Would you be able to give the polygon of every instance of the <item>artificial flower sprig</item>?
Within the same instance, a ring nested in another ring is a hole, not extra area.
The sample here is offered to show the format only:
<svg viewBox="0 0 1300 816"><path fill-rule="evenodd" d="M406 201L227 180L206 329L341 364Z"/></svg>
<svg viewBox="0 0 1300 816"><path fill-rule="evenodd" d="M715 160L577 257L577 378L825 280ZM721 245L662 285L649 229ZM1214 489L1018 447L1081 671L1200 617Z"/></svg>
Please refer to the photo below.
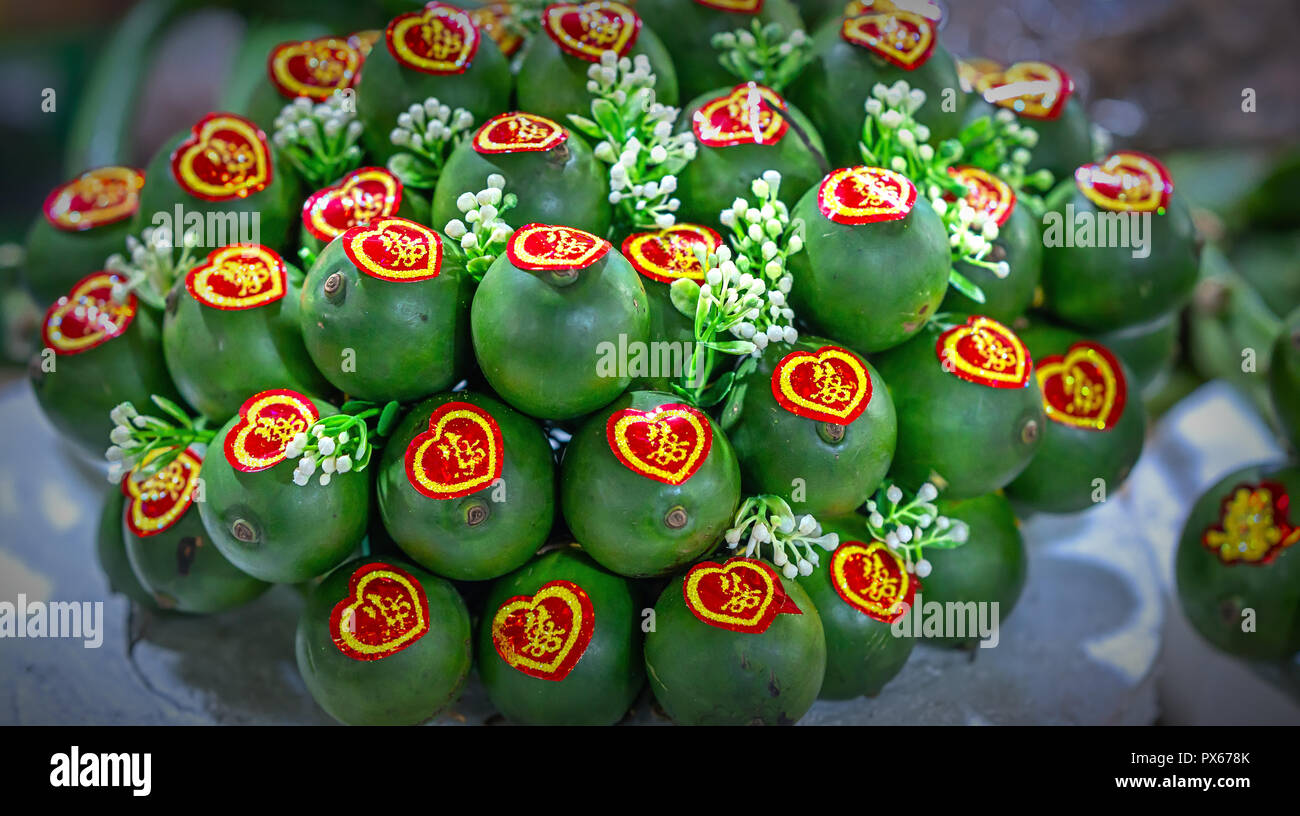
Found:
<svg viewBox="0 0 1300 816"><path fill-rule="evenodd" d="M368 467L374 448L368 423L370 419L379 417L373 435L386 436L397 418L400 408L398 402L390 402L384 405L361 401L349 401L342 406L339 413L318 419L291 439L285 449L285 459L298 459L292 476L294 483L305 487L319 468L318 483L326 487L335 475L363 471Z"/></svg>
<svg viewBox="0 0 1300 816"><path fill-rule="evenodd" d="M499 174L491 174L487 180L487 188L477 192L464 192L455 202L462 215L462 219L454 219L445 226L444 233L456 243L466 260L466 268L475 279L481 281L488 268L505 249L507 241L515 230L500 217L517 205L517 195L504 192L505 178Z"/></svg>
<svg viewBox="0 0 1300 816"><path fill-rule="evenodd" d="M1015 191L1018 203L1023 203L1038 216L1044 209L1042 194L1051 188L1054 180L1051 172L1043 168L1030 174L1028 167L1039 138L1036 130L1018 121L1010 110L1000 109L991 117L981 117L968 124L956 137L962 148L961 159L962 163L980 168L998 177Z"/></svg>
<svg viewBox="0 0 1300 816"><path fill-rule="evenodd" d="M967 543L970 528L963 522L940 515L934 502L939 490L930 482L924 483L913 496L891 481L886 480L866 504L868 527L873 537L903 557L908 571L923 579L931 573L932 565L924 557L924 548L952 549Z"/></svg>
<svg viewBox="0 0 1300 816"><path fill-rule="evenodd" d="M415 188L430 189L435 186L452 148L469 135L469 131L474 125L474 116L463 108L452 109L431 96L423 102L413 104L398 116L396 126L389 134L390 142L401 151L390 159L389 168L403 183Z"/></svg>
<svg viewBox="0 0 1300 816"><path fill-rule="evenodd" d="M215 431L207 428L204 418L193 419L175 403L159 395L151 395L151 401L164 413L164 417L141 414L131 402L122 402L109 412L115 426L110 433L111 445L104 454L109 464L108 480L118 484L129 473L134 481L143 481L159 472L178 457L188 446L195 443L208 444L215 435Z"/></svg>
<svg viewBox="0 0 1300 816"><path fill-rule="evenodd" d="M742 540L746 539L745 557L753 557L770 547L772 563L789 579L810 574L819 563L819 555L814 548L819 547L829 552L834 550L840 542L836 533L824 533L820 525L812 515L796 516L786 501L779 496L763 494L745 499L736 513L733 523L724 536L728 549L737 550Z"/></svg>
<svg viewBox="0 0 1300 816"><path fill-rule="evenodd" d="M589 67L587 88L592 97L591 118L570 114L569 118L576 129L597 141L594 151L597 158L610 165L610 202L614 207L618 227L639 229L666 228L674 225L680 201L672 195L677 191L677 175L696 154L697 149L692 132L673 133L680 110L657 103L655 93L656 78L645 55L619 59L614 51L605 51L600 62Z"/></svg>
<svg viewBox="0 0 1300 816"><path fill-rule="evenodd" d="M115 302L124 303L132 292L148 305L160 310L164 308L166 296L175 281L185 276L198 261L195 250L200 240L199 227L192 227L183 233L179 258L172 244L172 231L159 227L151 227L143 230L139 239L130 235L126 236L127 255L114 254L105 261L105 269L124 277L123 281L112 286L109 295Z"/></svg>
<svg viewBox="0 0 1300 816"><path fill-rule="evenodd" d="M363 152L358 142L363 130L363 124L356 119L355 106L336 94L317 104L302 96L285 106L275 120L273 142L283 157L287 159L311 189L319 189L361 165Z"/></svg>
<svg viewBox="0 0 1300 816"><path fill-rule="evenodd" d="M764 296L766 301L753 319L739 325L736 334L743 339L753 339L758 335L766 334L769 341L794 342L799 337L793 326L794 313L786 301L794 280L786 265L790 256L803 250L805 224L801 219L791 220L787 206L778 198L782 177L778 171L769 170L751 184L756 204L737 197L732 208L719 214L721 223L732 230L729 241L736 254L735 264L738 270L764 279L766 286Z"/></svg>
<svg viewBox="0 0 1300 816"><path fill-rule="evenodd" d="M719 62L724 68L744 82L753 81L771 88L779 93L805 68L812 46L812 41L803 29L795 29L787 33L779 23L771 22L765 25L756 19L749 30L743 29L715 34L711 41L714 48L720 51Z"/></svg>

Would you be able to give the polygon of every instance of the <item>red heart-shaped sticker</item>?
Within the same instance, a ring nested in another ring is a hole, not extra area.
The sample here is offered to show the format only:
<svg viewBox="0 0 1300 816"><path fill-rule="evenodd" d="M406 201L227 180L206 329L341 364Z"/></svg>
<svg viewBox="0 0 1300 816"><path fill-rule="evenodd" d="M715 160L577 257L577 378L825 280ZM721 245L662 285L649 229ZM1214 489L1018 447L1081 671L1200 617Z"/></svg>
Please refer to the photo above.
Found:
<svg viewBox="0 0 1300 816"><path fill-rule="evenodd" d="M571 672L586 651L594 632L594 610L590 597L578 584L564 580L557 580L546 583L532 596L515 596L504 602L495 613L492 623L492 639L497 652L503 661L520 672L539 679L561 681Z"/></svg>

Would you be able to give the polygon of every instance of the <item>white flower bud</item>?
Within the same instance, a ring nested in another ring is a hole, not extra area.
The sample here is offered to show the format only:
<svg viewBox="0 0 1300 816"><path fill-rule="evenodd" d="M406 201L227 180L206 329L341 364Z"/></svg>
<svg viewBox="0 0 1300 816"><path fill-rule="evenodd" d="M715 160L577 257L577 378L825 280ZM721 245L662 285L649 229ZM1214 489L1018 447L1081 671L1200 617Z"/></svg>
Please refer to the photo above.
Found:
<svg viewBox="0 0 1300 816"><path fill-rule="evenodd" d="M457 208L463 213L467 213L474 209L477 205L477 199L473 193L467 192L459 196L456 201Z"/></svg>

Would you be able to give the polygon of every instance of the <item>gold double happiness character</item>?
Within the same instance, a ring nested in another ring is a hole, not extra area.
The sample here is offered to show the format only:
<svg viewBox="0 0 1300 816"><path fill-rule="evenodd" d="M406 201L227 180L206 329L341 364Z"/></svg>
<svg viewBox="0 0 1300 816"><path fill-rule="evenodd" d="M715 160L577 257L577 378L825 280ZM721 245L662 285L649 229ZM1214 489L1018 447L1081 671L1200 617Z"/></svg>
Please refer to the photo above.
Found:
<svg viewBox="0 0 1300 816"><path fill-rule="evenodd" d="M423 41L427 44L430 56L438 60L444 60L459 55L464 46L464 42L460 31L447 26L441 18L435 18L431 21L425 22L421 27L421 34Z"/></svg>
<svg viewBox="0 0 1300 816"><path fill-rule="evenodd" d="M382 245L391 260L393 266L411 268L422 262L428 253L428 248L424 243L414 237L391 230L385 230L378 235Z"/></svg>
<svg viewBox="0 0 1300 816"><path fill-rule="evenodd" d="M813 381L819 387L814 398L824 403L838 403L847 402L853 394L853 389L845 383L830 361L814 364Z"/></svg>
<svg viewBox="0 0 1300 816"><path fill-rule="evenodd" d="M874 553L869 564L863 566L863 576L868 585L866 597L871 600L877 602L894 601L900 590L900 579L889 570L878 553Z"/></svg>
<svg viewBox="0 0 1300 816"><path fill-rule="evenodd" d="M446 437L449 444L439 444L437 448L446 462L450 463L454 460L457 475L473 473L476 467L488 456L478 441L469 442L460 435L453 432L447 432Z"/></svg>
<svg viewBox="0 0 1300 816"><path fill-rule="evenodd" d="M971 337L977 351L984 360L984 368L994 371L1001 372L1014 367L1016 363L1016 356L1012 349L998 337L985 329L981 328L975 331Z"/></svg>
<svg viewBox="0 0 1300 816"><path fill-rule="evenodd" d="M541 658L558 651L562 648L567 630L561 627L554 621L546 607L526 613L524 632L527 641L522 651L536 658Z"/></svg>
<svg viewBox="0 0 1300 816"><path fill-rule="evenodd" d="M723 575L720 580L722 591L728 596L720 609L725 612L740 614L756 608L762 600L762 594L759 589L748 586L739 575Z"/></svg>
<svg viewBox="0 0 1300 816"><path fill-rule="evenodd" d="M1091 379L1081 366L1074 365L1065 379L1063 387L1065 395L1072 400L1066 409L1071 413L1084 416L1090 416L1096 413L1104 404L1105 396L1104 385Z"/></svg>
<svg viewBox="0 0 1300 816"><path fill-rule="evenodd" d="M384 628L384 640L391 640L395 635L399 635L407 629L409 619L413 612L413 608L409 600L405 598L387 598L377 593L368 593L365 597L369 603L361 608L370 618L376 621L382 616Z"/></svg>
<svg viewBox="0 0 1300 816"><path fill-rule="evenodd" d="M247 180L248 173L254 166L253 156L244 146L226 139L213 138L204 154L206 160L215 167L223 171L222 181L227 184L240 184Z"/></svg>
<svg viewBox="0 0 1300 816"><path fill-rule="evenodd" d="M259 260L248 261L244 260L231 260L222 264L218 271L218 276L223 280L236 287L238 295L242 297L260 292L270 279L271 273L266 264Z"/></svg>
<svg viewBox="0 0 1300 816"><path fill-rule="evenodd" d="M689 449L688 444L675 433L667 421L660 419L650 424L647 439L649 443L656 446L648 458L662 465L666 465L685 460Z"/></svg>

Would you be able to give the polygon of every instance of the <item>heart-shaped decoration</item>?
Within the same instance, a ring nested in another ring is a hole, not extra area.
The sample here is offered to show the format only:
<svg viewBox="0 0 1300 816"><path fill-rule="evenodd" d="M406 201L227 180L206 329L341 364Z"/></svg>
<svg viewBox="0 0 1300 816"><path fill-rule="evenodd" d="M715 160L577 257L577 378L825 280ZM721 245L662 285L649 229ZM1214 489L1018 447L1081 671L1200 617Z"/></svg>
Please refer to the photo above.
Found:
<svg viewBox="0 0 1300 816"><path fill-rule="evenodd" d="M287 42L274 47L268 59L268 72L272 83L284 98L292 99L303 97L322 102L332 97L336 91L356 86L364 58L360 50L347 40L339 37L323 37L314 40Z"/></svg>
<svg viewBox="0 0 1300 816"><path fill-rule="evenodd" d="M476 152L487 155L518 152L542 152L550 150L564 143L568 137L567 131L554 121L540 116L519 112L499 114L483 124L474 136L472 144Z"/></svg>
<svg viewBox="0 0 1300 816"><path fill-rule="evenodd" d="M557 3L547 6L542 15L542 28L565 53L590 62L599 62L604 51L615 51L619 57L626 56L637 40L642 23L638 15L623 3L604 1L577 4Z"/></svg>
<svg viewBox="0 0 1300 816"><path fill-rule="evenodd" d="M944 332L936 342L936 353L945 371L970 382L994 388L1015 389L1027 385L1033 370L1033 362L1023 342L1006 326L988 317L971 316L965 324L956 326Z"/></svg>
<svg viewBox="0 0 1300 816"><path fill-rule="evenodd" d="M493 484L502 474L504 450L502 434L496 420L483 409L468 402L447 402L436 409L429 418L429 430L418 435L409 443L405 453L405 467L410 484L423 495L435 499L450 499L469 495Z"/></svg>
<svg viewBox="0 0 1300 816"><path fill-rule="evenodd" d="M707 147L727 147L744 144L776 145L788 131L789 125L784 113L787 104L776 92L769 88L751 82L738 85L728 94L705 103L693 116L692 129L698 141Z"/></svg>
<svg viewBox="0 0 1300 816"><path fill-rule="evenodd" d="M171 169L177 184L189 194L206 201L221 202L248 196L262 191L272 180L273 169L265 133L256 125L243 117L227 113L211 113L194 125L190 136L175 149L171 156Z"/></svg>
<svg viewBox="0 0 1300 816"><path fill-rule="evenodd" d="M624 241L621 248L624 255L639 273L654 280L670 284L680 278L702 283L705 279L706 271L695 253L698 248L707 254L716 251L722 244L722 238L717 232L704 225L678 223L663 230L631 234Z"/></svg>
<svg viewBox="0 0 1300 816"><path fill-rule="evenodd" d="M944 9L930 0L852 0L845 6L843 14L847 17L855 17L871 13L909 12L926 18L937 25L942 21Z"/></svg>
<svg viewBox="0 0 1300 816"><path fill-rule="evenodd" d="M1127 389L1125 377L1118 359L1105 347L1092 341L1082 341L1071 346L1065 355L1048 356L1039 361L1036 374L1043 396L1045 412L1049 418L1065 425L1095 431L1111 430L1119 421L1126 405Z"/></svg>
<svg viewBox="0 0 1300 816"><path fill-rule="evenodd" d="M906 176L883 168L859 166L834 171L824 179L819 190L818 203L820 211L828 219L840 224L857 225L902 219L909 214L917 198L916 188Z"/></svg>
<svg viewBox="0 0 1300 816"><path fill-rule="evenodd" d="M76 178L54 189L44 201L43 211L48 223L61 230L76 232L118 222L134 215L139 208L139 192L146 178L142 171L130 167L107 166L86 171Z"/></svg>
<svg viewBox="0 0 1300 816"><path fill-rule="evenodd" d="M217 249L210 253L205 262L191 269L186 278L186 288L196 301L206 306L223 310L243 310L278 302L287 292L287 274L285 265L280 255L272 249L261 245L239 244Z"/></svg>
<svg viewBox="0 0 1300 816"><path fill-rule="evenodd" d="M861 360L851 352L837 346L823 346L818 352L796 351L785 356L774 369L771 381L773 394L778 403L789 412L805 418L847 426L861 415L868 405L872 395L871 378Z"/></svg>
<svg viewBox="0 0 1300 816"><path fill-rule="evenodd" d="M534 271L557 270L574 270L587 268L603 257L613 247L608 241L592 234L572 227L553 226L533 223L523 226L512 235L507 244L507 255L511 263L520 269Z"/></svg>
<svg viewBox="0 0 1300 816"><path fill-rule="evenodd" d="M699 5L719 10L739 13L754 14L761 12L765 0L693 0Z"/></svg>
<svg viewBox="0 0 1300 816"><path fill-rule="evenodd" d="M432 1L424 9L399 15L390 22L386 29L386 42L389 51L399 64L420 72L437 75L460 74L467 70L477 52L480 42L479 32L470 15L457 7Z"/></svg>
<svg viewBox="0 0 1300 816"><path fill-rule="evenodd" d="M128 293L126 302L120 303L112 299L112 287L116 284L125 284L125 280L114 273L104 271L91 274L77 283L69 294L61 298L48 308L42 327L42 339L45 347L53 349L57 355L69 355L84 352L123 334L131 324L137 311L137 299L134 293Z"/></svg>
<svg viewBox="0 0 1300 816"><path fill-rule="evenodd" d="M378 167L364 167L346 174L339 183L313 193L304 203L302 218L304 226L309 233L320 241L327 243L353 227L368 225L379 218L394 215L401 206L403 191L402 182L386 169Z"/></svg>
<svg viewBox="0 0 1300 816"><path fill-rule="evenodd" d="M400 568L381 562L371 562L354 571L349 581L349 594L332 608L330 630L334 644L342 653L355 660L372 661L390 656L412 645L429 631L429 613L427 597L419 580Z"/></svg>
<svg viewBox="0 0 1300 816"><path fill-rule="evenodd" d="M238 471L248 473L266 470L285 460L285 449L297 434L306 432L319 417L319 412L312 401L300 393L285 389L263 391L247 399L240 408L238 420L225 437L224 452L228 463Z"/></svg>
<svg viewBox="0 0 1300 816"><path fill-rule="evenodd" d="M524 43L524 38L513 24L518 10L516 4L508 2L499 2L489 4L469 11L472 20L482 33L487 34L507 57L512 57Z"/></svg>
<svg viewBox="0 0 1300 816"><path fill-rule="evenodd" d="M760 634L766 631L778 614L803 614L796 603L787 595L776 569L762 560L746 558L733 558L722 564L714 562L701 562L688 571L683 582L683 592L686 604L697 619L709 625L741 633Z"/></svg>
<svg viewBox="0 0 1300 816"><path fill-rule="evenodd" d="M849 541L841 544L832 554L829 567L831 580L838 595L849 605L868 617L890 625L902 617L912 607L919 584L915 577L908 573L902 560L885 545L877 541L868 543Z"/></svg>
<svg viewBox="0 0 1300 816"><path fill-rule="evenodd" d="M1149 154L1125 150L1112 153L1099 163L1084 164L1075 171L1076 187L1095 205L1106 210L1118 212L1152 212L1163 214L1169 206L1174 187L1171 176L1163 164Z"/></svg>
<svg viewBox="0 0 1300 816"><path fill-rule="evenodd" d="M122 480L122 488L126 501L125 519L128 527L136 536L145 537L156 535L170 529L192 505L199 480L202 458L188 448L155 474L141 481L129 477ZM136 467L142 467L163 453L165 449L156 449Z"/></svg>
<svg viewBox="0 0 1300 816"><path fill-rule="evenodd" d="M1272 480L1237 485L1222 499L1218 523L1203 531L1202 545L1215 553L1223 564L1249 564L1260 566L1271 562L1284 550L1300 540L1300 530L1293 527L1289 520L1290 501L1285 486Z"/></svg>
<svg viewBox="0 0 1300 816"><path fill-rule="evenodd" d="M936 42L935 23L919 14L905 11L893 11L885 13L878 12L845 18L841 28L841 36L847 43L867 49L877 56L902 69L912 71L924 65L932 54Z"/></svg>
<svg viewBox="0 0 1300 816"><path fill-rule="evenodd" d="M948 168L948 173L965 185L967 193L963 201L977 213L982 213L988 218L992 218L998 226L1002 226L1010 216L1016 204L1016 198L1013 189L1000 179L981 168L970 166Z"/></svg>
<svg viewBox="0 0 1300 816"><path fill-rule="evenodd" d="M589 596L578 584L564 580L557 580L546 583L532 596L515 596L504 602L495 613L492 624L492 639L497 652L503 661L520 672L539 679L560 682L573 670L587 649L594 632L594 608Z"/></svg>
<svg viewBox="0 0 1300 816"><path fill-rule="evenodd" d="M629 408L617 411L608 418L606 428L608 445L621 463L638 474L671 485L679 485L691 478L702 465L711 450L712 430L708 417L697 409L685 404L665 404L647 412Z"/></svg>
<svg viewBox="0 0 1300 816"><path fill-rule="evenodd" d="M374 278L392 282L415 282L436 278L440 272L443 249L440 236L430 228L405 218L388 216L376 220L366 226L357 226L346 231L341 238L345 254L358 269Z"/></svg>
<svg viewBox="0 0 1300 816"><path fill-rule="evenodd" d="M1073 81L1066 72L1057 66L1045 62L1030 61L1015 63L1004 70L986 73L979 78L975 87L988 102L1013 111L1021 116L1037 119L1053 120L1059 117L1074 91Z"/></svg>

